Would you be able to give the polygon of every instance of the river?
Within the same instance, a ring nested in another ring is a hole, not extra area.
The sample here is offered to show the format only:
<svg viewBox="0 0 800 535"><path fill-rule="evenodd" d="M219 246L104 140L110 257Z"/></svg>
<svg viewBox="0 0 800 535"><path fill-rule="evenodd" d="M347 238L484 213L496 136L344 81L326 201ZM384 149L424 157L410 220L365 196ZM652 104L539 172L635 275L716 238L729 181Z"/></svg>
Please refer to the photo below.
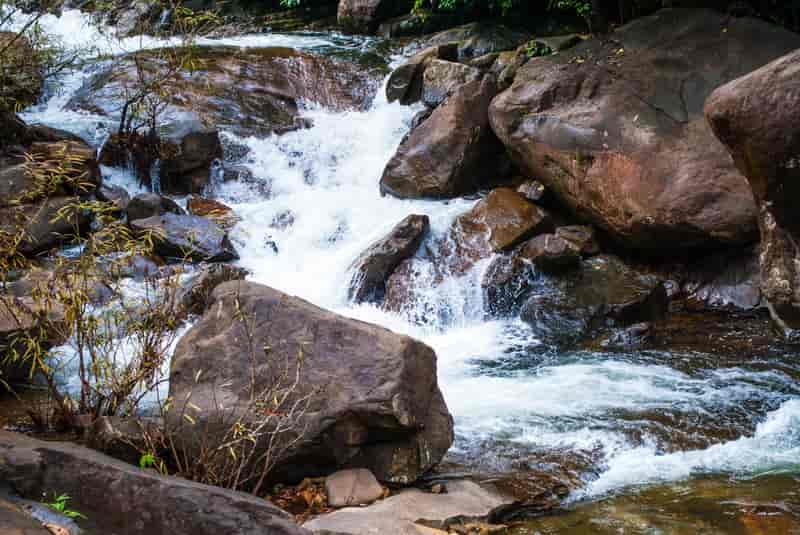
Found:
<svg viewBox="0 0 800 535"><path fill-rule="evenodd" d="M313 120L313 128L263 138L222 135L251 149L244 162L257 182L226 182L215 193L241 217L231 236L241 256L239 264L252 272L250 279L304 298L324 308L414 336L433 346L438 356L439 383L456 424L456 441L446 463L472 471L499 473L535 468L570 473L582 481L567 499L571 514L538 523L528 533L618 533L620 526L636 526L629 512L654 510L641 533L728 533L725 507L691 506L702 502L704 488L714 487L719 505L746 495L784 504L796 518L800 505L795 491L800 475L800 364L794 354L779 347L756 356L744 352L723 355L702 346L626 353L584 351L558 352L544 346L530 327L516 319L486 319L479 280L488 262L481 262L462 276L452 276L439 285L423 272L415 278L417 300L400 314L348 302L349 266L359 253L410 213L427 214L431 221L430 243L440 238L457 215L469 209L476 200L461 199L447 202L405 201L379 195L378 183L384 166L407 131L417 108L388 103L380 89L369 110L333 113L310 104L305 114ZM97 144L96 125L102 118L62 109L91 71L91 63L85 70L64 75L42 103L23 112L25 120L70 130ZM246 47L287 46L313 52L358 54L377 49L378 40L327 34L268 34L202 41L202 45L222 44ZM42 21L46 31L70 46L103 43L103 38L81 13L67 10L59 18L48 16ZM99 47L111 53L159 45L157 41L137 38ZM103 168L105 179L134 191L139 187L126 170ZM608 504L627 519L629 524L613 524ZM674 506L690 527L683 528L664 503ZM604 527L586 520L602 516L611 523ZM291 226L272 225L275 220L293 218ZM788 532L783 523L769 533ZM418 254L432 263L423 245Z"/></svg>

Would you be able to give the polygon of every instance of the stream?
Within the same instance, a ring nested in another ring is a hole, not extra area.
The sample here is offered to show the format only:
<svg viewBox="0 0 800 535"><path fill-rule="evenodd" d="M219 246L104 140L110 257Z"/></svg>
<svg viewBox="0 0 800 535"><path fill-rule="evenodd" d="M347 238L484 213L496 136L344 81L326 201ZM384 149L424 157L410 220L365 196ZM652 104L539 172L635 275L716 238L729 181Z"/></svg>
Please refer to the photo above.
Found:
<svg viewBox="0 0 800 535"><path fill-rule="evenodd" d="M455 217L473 206L475 198L444 202L408 201L380 196L378 184L383 168L407 131L418 107L387 103L382 87L368 111L334 113L309 103L304 115L313 120L313 127L279 136L241 137L223 131L226 143L245 145L250 151L243 162L255 180L226 182L215 188L215 196L242 218L230 235L242 258L237 263L251 271L249 279L301 297L327 309L416 337L436 349L439 383L455 421L456 441L444 464L466 472L501 473L536 470L582 481L566 499L567 513L533 522L518 533L800 533L800 362L792 352L779 346L758 353L716 351L709 343L635 352L556 351L542 344L531 327L516 319L485 319L480 279L489 262L480 262L465 274L434 285L434 275L418 274L415 305L398 313L348 302L349 267L358 254L409 214L427 214L432 222L428 243L442 237ZM67 73L47 93L46 100L20 114L26 120L72 131L96 146L102 139L96 128L105 118L64 110L64 105L92 72L89 64L84 71ZM285 46L317 53L370 54L381 48L379 40L331 34L264 34L203 41L199 44L251 47ZM138 37L109 45L81 12L68 10L59 18L48 16L42 21L46 31L70 46L90 44L112 54L160 45L158 41ZM104 178L135 193L141 189L129 171L103 167ZM426 259L425 245L416 253ZM390 64L400 57L386 57Z"/></svg>

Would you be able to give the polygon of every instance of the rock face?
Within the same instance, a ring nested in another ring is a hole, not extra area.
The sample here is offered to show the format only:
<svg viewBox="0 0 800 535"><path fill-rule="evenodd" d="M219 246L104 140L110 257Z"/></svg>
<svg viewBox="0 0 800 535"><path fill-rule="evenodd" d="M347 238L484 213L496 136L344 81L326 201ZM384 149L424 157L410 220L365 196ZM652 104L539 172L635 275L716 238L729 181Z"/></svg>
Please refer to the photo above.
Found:
<svg viewBox="0 0 800 535"><path fill-rule="evenodd" d="M445 103L440 106L402 142L396 153L387 164L380 182L381 191L400 198L450 198L477 191L481 186L492 183L502 178L504 153L500 144L489 127L487 111L488 105L495 92L495 85L490 77L480 81L476 80L461 86Z"/></svg>
<svg viewBox="0 0 800 535"><path fill-rule="evenodd" d="M762 245L760 260L762 293L776 322L786 330L800 329L800 252L797 242L800 237L800 215L797 210L797 201L800 197L800 51L795 51L749 74L718 88L706 101L706 115L714 132L730 151L737 166L747 178L759 208L759 223Z"/></svg>
<svg viewBox="0 0 800 535"><path fill-rule="evenodd" d="M386 281L402 261L414 255L429 229L429 220L427 216L421 215L410 215L393 228L389 234L365 250L353 264L351 268L353 274L349 291L349 298L356 302L370 302L379 303L383 301Z"/></svg>
<svg viewBox="0 0 800 535"><path fill-rule="evenodd" d="M383 21L401 13L405 3L397 0L339 0L337 15L337 23L348 31L360 33L373 33Z"/></svg>
<svg viewBox="0 0 800 535"><path fill-rule="evenodd" d="M163 257L175 259L186 259L193 261L223 262L238 259L238 255L230 241L226 232L211 220L198 216L167 213L161 215L133 221L129 224L138 233L151 232L154 238L155 252Z"/></svg>
<svg viewBox="0 0 800 535"><path fill-rule="evenodd" d="M800 46L800 36L753 18L732 18L710 10L696 9L663 10L618 29L609 40L591 39L566 52L527 62L517 73L513 86L493 100L490 112L492 126L514 160L527 174L544 182L570 209L633 249L665 251L718 244L736 244L752 241L756 235L756 207L746 181L704 120L703 105L707 96L717 87Z"/></svg>
<svg viewBox="0 0 800 535"><path fill-rule="evenodd" d="M200 47L195 53L198 66L194 71L166 84L171 103L166 113L179 116L191 110L207 123L241 135L280 133L302 128L300 100L314 102L332 110L365 109L371 101L377 85L377 74L352 63L324 58L287 48ZM119 113L119 95L124 93L125 85L135 80L136 72L132 59L122 59L115 62L89 80L67 106L71 109L83 109L117 118Z"/></svg>
<svg viewBox="0 0 800 535"><path fill-rule="evenodd" d="M300 383L292 396L311 395L310 405L303 418L303 440L296 444L279 467L282 477L292 479L313 476L347 467L370 469L380 481L409 484L437 463L452 444L453 424L436 382L436 355L429 347L408 337L395 334L383 328L339 316L316 307L307 302L255 283L228 282L216 288L208 311L180 341L174 354L170 379L170 395L178 401L172 414L173 421L185 408L199 424L196 428L213 432L227 410L241 411L248 404L249 378L254 374L258 389L276 380L276 363L297 361L298 355L303 354ZM244 314L255 319L259 327L254 334L253 347L271 347L269 354L258 356L254 370L240 320L235 319L235 303L237 299ZM194 426L182 427L186 443L198 440ZM195 407L187 404L187 396Z"/></svg>
<svg viewBox="0 0 800 535"><path fill-rule="evenodd" d="M543 339L554 344L568 344L577 342L594 330L609 323L620 326L659 319L666 313L668 302L665 286L657 277L640 273L630 268L615 256L601 255L584 261L579 271L562 277L542 279L523 306L521 312L522 319L532 325Z"/></svg>
<svg viewBox="0 0 800 535"><path fill-rule="evenodd" d="M548 213L511 188L498 188L493 190L467 213L460 216L457 221L463 231L470 234L487 236L488 244L493 252L509 251L515 246L536 235L553 230L553 223Z"/></svg>
<svg viewBox="0 0 800 535"><path fill-rule="evenodd" d="M0 478L23 496L37 501L56 490L71 497L70 507L87 514L90 532L114 533L118 535L172 535L178 533L192 533L198 535L213 535L243 533L268 533L278 535L311 535L308 531L293 523L288 514L266 501L250 495L196 483L181 478L160 476L154 470L144 470L75 444L42 441L6 431L0 431Z"/></svg>

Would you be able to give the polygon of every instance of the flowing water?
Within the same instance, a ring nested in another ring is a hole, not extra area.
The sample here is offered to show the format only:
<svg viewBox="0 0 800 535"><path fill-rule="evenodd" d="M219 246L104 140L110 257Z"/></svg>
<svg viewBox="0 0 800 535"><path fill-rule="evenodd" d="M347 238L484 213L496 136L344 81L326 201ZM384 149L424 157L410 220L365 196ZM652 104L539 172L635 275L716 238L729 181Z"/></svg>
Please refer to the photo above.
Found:
<svg viewBox="0 0 800 535"><path fill-rule="evenodd" d="M571 466L583 482L567 500L589 504L587 515L646 506L648 496L655 494L668 503L692 503L708 478L722 488L760 487L758 481L780 481L762 488L781 488L766 499L783 499L800 472L800 364L792 353L779 348L757 356L745 350L723 356L695 348L627 353L557 352L543 346L529 327L515 319L485 319L479 281L485 262L434 287L433 276L414 279L420 298L413 309L397 314L348 302L349 266L359 253L409 213L427 214L431 221L430 243L440 238L457 215L470 208L474 200L439 202L405 201L379 196L378 183L383 167L407 131L416 108L387 103L381 89L368 111L333 113L310 104L305 114L313 120L313 128L279 136L242 138L223 132L226 142L244 145L250 149L243 163L253 173L253 181L214 182L213 195L233 207L241 221L231 233L241 256L240 264L252 272L250 279L305 298L320 306L417 337L434 347L438 356L439 382L456 424L457 439L448 459L471 471L501 472ZM105 119L62 109L65 103L91 71L91 67L66 75L43 103L24 112L24 119L72 130L96 144L106 136L96 125ZM245 36L201 43L250 47L289 46L319 53L370 54L380 45L376 40L320 34L268 35ZM66 11L61 18L45 17L44 28L70 45L102 42L100 35L77 11ZM538 525L529 533L589 533L606 531L573 530L555 521ZM136 190L134 180L126 170L103 168L106 179ZM105 53L159 45L153 40L131 39L120 45L103 45ZM623 491L622 502L607 503L608 498ZM799 514L796 497L786 507ZM670 532L657 527L641 533ZM670 516L662 511L667 527Z"/></svg>

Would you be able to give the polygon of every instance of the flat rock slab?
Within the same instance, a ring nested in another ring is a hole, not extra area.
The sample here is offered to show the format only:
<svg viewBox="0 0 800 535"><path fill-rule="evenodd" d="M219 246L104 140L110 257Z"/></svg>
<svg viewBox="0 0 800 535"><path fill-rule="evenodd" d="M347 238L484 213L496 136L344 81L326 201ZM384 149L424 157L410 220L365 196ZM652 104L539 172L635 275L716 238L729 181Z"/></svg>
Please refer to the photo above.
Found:
<svg viewBox="0 0 800 535"><path fill-rule="evenodd" d="M41 441L19 434L0 430L0 480L10 484L21 496L33 499L54 493L70 495L70 507L85 514L88 530L105 535L235 535L265 533L272 535L308 535L307 531L293 523L287 513L266 501L246 494L205 485L174 477L164 477L151 470L144 470L75 444Z"/></svg>
<svg viewBox="0 0 800 535"><path fill-rule="evenodd" d="M328 532L358 535L420 535L422 526L416 524L417 520L442 521L457 516L482 517L488 514L494 509L510 502L498 494L492 492L471 481L455 481L447 484L447 494L433 494L424 492L418 489L409 489L370 506L361 508L347 508L309 521L302 526L314 532Z"/></svg>

